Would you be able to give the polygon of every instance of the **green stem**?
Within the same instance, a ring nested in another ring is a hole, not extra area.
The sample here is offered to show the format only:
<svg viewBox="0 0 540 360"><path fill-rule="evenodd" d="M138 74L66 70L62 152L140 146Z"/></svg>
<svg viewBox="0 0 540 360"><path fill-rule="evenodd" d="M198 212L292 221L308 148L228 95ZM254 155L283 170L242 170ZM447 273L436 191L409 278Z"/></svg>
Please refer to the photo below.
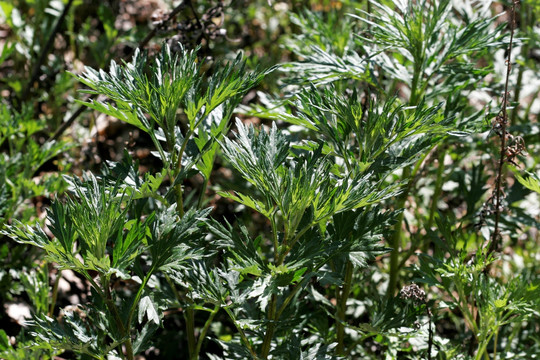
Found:
<svg viewBox="0 0 540 360"><path fill-rule="evenodd" d="M179 303L180 304L182 304L184 300L182 298L175 285L171 278L166 274L164 274L164 276L172 291L175 296L175 297Z"/></svg>
<svg viewBox="0 0 540 360"><path fill-rule="evenodd" d="M439 152L438 161L437 177L436 178L434 193L432 197L431 202L429 213L428 221L426 227L429 231L433 225L436 213L437 213L438 207L437 205L442 191L444 168L444 159L448 150L445 149ZM425 240L423 248L423 252L427 251L430 243L429 240Z"/></svg>
<svg viewBox="0 0 540 360"><path fill-rule="evenodd" d="M496 329L494 336L494 341L493 348L494 346L493 355L493 359L496 360L497 358L497 344L498 340L499 328Z"/></svg>
<svg viewBox="0 0 540 360"><path fill-rule="evenodd" d="M194 313L194 309L190 306L185 309L184 313L184 317L186 322L186 330L187 334L189 358L191 359L195 351L196 343L195 336ZM189 302L189 300L183 298L176 288L174 283L169 276L165 274L165 278L172 290L176 298L180 304Z"/></svg>
<svg viewBox="0 0 540 360"><path fill-rule="evenodd" d="M54 313L54 310L57 299L58 290L59 282L61 277L62 271L58 270L53 287L52 291L52 295L48 316L52 317Z"/></svg>
<svg viewBox="0 0 540 360"><path fill-rule="evenodd" d="M387 292L387 298L390 298L394 296L397 284L399 268L399 248L403 237L402 225L404 218L404 210L398 217L394 229L394 233L390 242L390 247L393 249L390 256L390 277ZM413 78L411 86L411 92L409 100L409 104L412 106L417 106L422 92L418 90L418 86L422 72L423 57L421 53L419 58L415 58ZM409 168L403 168L402 181L409 180L407 188L398 199L398 204L396 209L400 209L404 207L406 201L412 188L414 178L421 164L427 155L427 151L422 158L418 161L412 174L411 173Z"/></svg>
<svg viewBox="0 0 540 360"><path fill-rule="evenodd" d="M126 358L129 360L134 360L133 348L129 331L125 326L119 313L118 309L114 303L110 290L108 280L102 275L100 275L100 279L103 287L105 298L106 305L112 315L117 327L120 331L124 340L123 344L125 344L126 352ZM123 357L123 353L121 347L119 347L119 355Z"/></svg>
<svg viewBox="0 0 540 360"><path fill-rule="evenodd" d="M286 308L292 300L296 294L300 291L305 284L309 278L305 277L304 279L295 286L291 292L284 301L277 312L275 317L277 321L279 319Z"/></svg>
<svg viewBox="0 0 540 360"><path fill-rule="evenodd" d="M194 311L193 307L189 306L185 310L184 316L186 321L187 335L188 344L189 358L192 359L195 353L196 346L195 331L195 320Z"/></svg>
<svg viewBox="0 0 540 360"><path fill-rule="evenodd" d="M137 307L141 297L143 293L147 283L149 280L155 269L153 266L148 273L147 273L142 282L141 285L138 290L128 315L127 322L128 331L130 331L132 318Z"/></svg>
<svg viewBox="0 0 540 360"><path fill-rule="evenodd" d="M446 149L439 152L438 161L438 166L434 192L431 202L430 211L427 226L428 230L433 226L434 218L438 208L437 207L438 200L442 192L443 177L444 171L444 159L447 152Z"/></svg>
<svg viewBox="0 0 540 360"><path fill-rule="evenodd" d="M149 134L154 145L158 151L159 153L165 168L169 169L169 164L167 158L161 145L159 141L155 135L154 131L150 130L148 133Z"/></svg>
<svg viewBox="0 0 540 360"><path fill-rule="evenodd" d="M271 343L275 329L276 322L277 296L276 294L272 294L270 302L269 307L267 318L268 323L267 328L261 349L260 357L263 359L267 359L270 351Z"/></svg>
<svg viewBox="0 0 540 360"><path fill-rule="evenodd" d="M421 72L422 72L421 65L417 66L415 62L415 66L411 88L411 92L409 100L409 105L414 106L418 105L418 104L420 97L421 91L418 91L418 84L420 80Z"/></svg>
<svg viewBox="0 0 540 360"><path fill-rule="evenodd" d="M228 307L224 307L224 309L227 313L231 319L237 330L244 344L247 348L251 354L253 359L258 359L258 357L242 328L238 326L236 322L236 318L233 313L232 313Z"/></svg>
<svg viewBox="0 0 540 360"><path fill-rule="evenodd" d="M482 337L480 340L480 345L478 349L476 354L475 359L480 360L483 356L486 360L490 360L491 358L487 349L487 347L493 335L485 336L487 335L482 335ZM493 358L495 360L496 358L496 354Z"/></svg>
<svg viewBox="0 0 540 360"><path fill-rule="evenodd" d="M473 334L474 338L478 340L478 326L473 315L470 310L468 304L468 300L465 294L461 285L456 283L456 287L458 294L458 299L452 296L460 309L464 317L465 322Z"/></svg>
<svg viewBox="0 0 540 360"><path fill-rule="evenodd" d="M272 229L273 245L274 249L274 258L276 262L278 262L279 256L278 250L279 248L278 236L276 220L276 215L275 210L272 215L270 220Z"/></svg>
<svg viewBox="0 0 540 360"><path fill-rule="evenodd" d="M187 146L188 142L190 138L194 132L190 129L186 134L180 150L178 154L177 165L176 169L174 171L174 177L176 178L180 172L182 165L182 160L183 154ZM177 195L177 210L179 211L180 217L184 217L183 200L183 195L182 184L177 184L175 188ZM174 178L172 182L174 183Z"/></svg>
<svg viewBox="0 0 540 360"><path fill-rule="evenodd" d="M202 207L205 195L207 189L208 181L207 179L203 178L203 182L202 187L199 194L198 202L197 206L200 210Z"/></svg>
<svg viewBox="0 0 540 360"><path fill-rule="evenodd" d="M397 284L399 268L398 269L399 261L399 257L400 245L402 241L402 225L404 218L404 210L398 216L396 223L394 226L394 231L389 244L392 249L390 256L390 273L389 282L387 290L387 298L392 298L395 293ZM403 209L409 193L409 185L406 190L398 198L396 209ZM406 167L403 171L402 180L407 180L410 176L410 169ZM412 179L408 180L412 182Z"/></svg>
<svg viewBox="0 0 540 360"><path fill-rule="evenodd" d="M319 221L315 221L298 232L296 235L288 245L287 247L281 254L278 261L278 265L282 264L287 254L291 251L293 247L296 243L311 227Z"/></svg>
<svg viewBox="0 0 540 360"><path fill-rule="evenodd" d="M389 242L390 247L393 249L390 255L390 273L389 284L387 290L387 298L393 297L395 293L398 279L399 265L399 250L401 245L403 233L402 226L404 218L404 211L399 214L395 225L393 234ZM395 209L403 209L406 201L414 185L416 178L421 166L431 149L428 149L416 163L412 173L408 167L403 169L402 182L408 181L407 185L403 193L399 197Z"/></svg>
<svg viewBox="0 0 540 360"><path fill-rule="evenodd" d="M347 301L349 296L352 284L353 268L352 262L348 260L346 266L345 271L344 284L340 295L338 290L338 303L336 309L336 327L337 347L336 351L338 355L345 355L345 346L344 341L345 329L344 325L345 321L345 314L347 305Z"/></svg>
<svg viewBox="0 0 540 360"><path fill-rule="evenodd" d="M214 306L214 308L206 322L202 330L198 340L197 343L195 351L192 358L195 360L199 358L200 351L202 346L202 344L206 336L210 326L212 323L215 316L218 312L220 308L220 304Z"/></svg>

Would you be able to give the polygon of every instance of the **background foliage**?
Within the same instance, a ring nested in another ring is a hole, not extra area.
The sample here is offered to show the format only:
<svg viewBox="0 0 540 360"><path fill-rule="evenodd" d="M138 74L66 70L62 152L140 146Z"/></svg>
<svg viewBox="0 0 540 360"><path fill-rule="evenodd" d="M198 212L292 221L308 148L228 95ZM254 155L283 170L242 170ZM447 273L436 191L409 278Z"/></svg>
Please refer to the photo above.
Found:
<svg viewBox="0 0 540 360"><path fill-rule="evenodd" d="M243 1L157 1L18 0L0 2L0 237L0 357L7 359L338 359L461 359L532 358L540 353L539 316L540 127L538 1L401 0L397 1Z"/></svg>

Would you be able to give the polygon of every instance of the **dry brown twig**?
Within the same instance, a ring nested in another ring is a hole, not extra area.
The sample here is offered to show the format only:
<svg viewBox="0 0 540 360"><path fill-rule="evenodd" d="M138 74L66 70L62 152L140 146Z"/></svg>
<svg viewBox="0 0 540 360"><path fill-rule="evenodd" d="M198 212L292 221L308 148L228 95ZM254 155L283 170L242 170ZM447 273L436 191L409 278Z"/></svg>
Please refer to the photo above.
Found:
<svg viewBox="0 0 540 360"><path fill-rule="evenodd" d="M484 204L481 217L491 215L492 212L495 216L495 220L494 229L490 239L484 244L484 248L487 248L487 254L492 253L500 248L501 237L500 226L500 222L501 214L504 209L503 201L505 197L503 176L504 178L504 166L506 162L516 165L516 156L524 154L525 148L525 143L522 137L518 136L514 137L507 130L509 126L509 118L507 110L509 95L509 79L512 67L511 65L512 53L516 23L516 9L519 4L519 0L514 0L512 3L510 18L508 21L510 29L510 40L507 52L507 58L505 62L506 68L506 73L504 91L502 99L501 109L493 122L493 126L492 130L500 139L500 153L498 161L495 183L495 187L490 197Z"/></svg>

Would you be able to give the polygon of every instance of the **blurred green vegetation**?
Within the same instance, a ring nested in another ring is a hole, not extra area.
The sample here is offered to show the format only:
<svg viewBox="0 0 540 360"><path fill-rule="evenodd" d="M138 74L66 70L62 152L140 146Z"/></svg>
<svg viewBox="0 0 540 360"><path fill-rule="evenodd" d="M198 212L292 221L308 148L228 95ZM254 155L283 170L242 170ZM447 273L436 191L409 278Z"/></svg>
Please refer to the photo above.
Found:
<svg viewBox="0 0 540 360"><path fill-rule="evenodd" d="M169 202L177 188L186 210L212 207L210 237L224 236L214 254L206 278L196 279L197 269L188 274L203 285L223 282L223 266L240 254L223 250L252 241L264 262L272 257L272 233L278 229L266 212L246 200L264 197L264 187L248 177L236 156L243 155L229 139L232 126L203 128L211 135L198 134L186 111L178 115L181 130L195 136L200 153L208 151L205 168L195 165L189 174L173 168L162 170L167 157L154 155L160 143L150 130L128 124L103 113L87 109L81 102L104 101L103 91L91 96L79 77L87 67L109 73L111 61L128 64L139 46L152 60L167 43L173 52L195 50L204 88L213 87L205 82L242 54L246 64L242 72L276 69L243 89L247 94L226 104L227 122L235 115L245 123L278 128L287 138L292 154L314 153L326 158L311 169L330 183L353 168L372 183L374 192L402 185L400 196L381 197L354 221L360 227L379 211L396 213L373 238L380 242L369 263L350 257L326 259L325 266L308 268L326 277L309 279L301 270L276 263L264 271L289 283L282 295L302 282L302 290L282 316L293 320L283 326L291 332L276 330L274 341L259 334L266 313L248 301L236 316L197 304L199 317L190 320L182 306L156 306L164 314L149 347L141 354L148 359L188 358L189 326L213 340L201 342L201 358L246 358L248 342L273 358L444 359L534 358L540 351L539 327L540 171L540 52L539 1L519 0L510 75L509 132L514 146L521 137L526 147L504 173L504 210L501 215L502 244L495 254L482 251L493 236L493 210L490 199L495 181L500 142L493 122L500 110L506 72L510 1L349 1L205 0L201 1L131 0L0 0L0 324L0 357L8 359L92 358L83 348L48 348L46 335L36 335L15 312L36 315L34 325L46 330L56 319L84 329L80 318L64 310L95 298L87 278L58 270L39 248L10 240L6 229L14 224L45 229L44 236L54 237L46 213L53 203L74 197L65 190L86 172L104 173L112 160L141 176L153 190L171 186L164 197ZM340 230L326 225L308 231L305 248L280 248L284 258L291 250L296 262L309 246L335 249L316 235ZM151 285L167 299L175 299L175 287L162 275ZM398 294L413 283L420 285L425 296L415 300ZM133 284L110 278L110 288L127 297ZM245 262L245 282L238 287L257 284L255 266ZM87 312L102 326L104 304L96 304ZM142 215L144 206L159 208L137 200L132 213ZM287 171L310 163L299 155ZM178 144L171 142L165 153L173 159ZM329 223L348 220L328 212ZM287 181L281 167L276 178ZM249 141L268 141L252 134ZM150 266L143 255L139 267ZM261 317L251 324L247 314ZM98 331L94 338L111 340ZM293 223L305 224L308 214ZM151 327L135 329L144 335Z"/></svg>

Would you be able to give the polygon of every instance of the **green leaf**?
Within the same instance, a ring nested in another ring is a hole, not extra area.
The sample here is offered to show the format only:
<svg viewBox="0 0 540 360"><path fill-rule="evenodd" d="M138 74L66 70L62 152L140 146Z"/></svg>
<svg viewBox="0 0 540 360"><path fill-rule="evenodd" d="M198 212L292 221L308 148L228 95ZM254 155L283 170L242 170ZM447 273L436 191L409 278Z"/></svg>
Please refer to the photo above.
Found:
<svg viewBox="0 0 540 360"><path fill-rule="evenodd" d="M71 219L66 213L68 210L66 206L62 204L56 199L47 213L48 214L47 218L50 223L49 229L56 238L62 244L64 251L69 253L74 250L73 245L76 235L75 236L76 231L74 227Z"/></svg>
<svg viewBox="0 0 540 360"><path fill-rule="evenodd" d="M224 66L218 66L218 71L210 78L207 90L205 95L206 101L204 112L204 116L208 115L221 104L232 99L237 98L239 103L240 98L244 96L249 90L261 82L264 76L273 70L273 68L261 73L248 73L245 68L245 64L242 60L242 55L238 54L234 61Z"/></svg>
<svg viewBox="0 0 540 360"><path fill-rule="evenodd" d="M7 236L20 243L29 244L43 249L47 248L50 243L49 238L41 228L32 228L31 226L23 224L15 219L12 225L7 225L5 230L0 231L2 234Z"/></svg>
<svg viewBox="0 0 540 360"><path fill-rule="evenodd" d="M100 101L93 101L86 102L78 100L74 100L78 103L85 106L102 113L108 115L125 122L129 124L133 125L146 132L150 132L150 124L144 118L144 114L138 109L125 102L117 102L117 107Z"/></svg>
<svg viewBox="0 0 540 360"><path fill-rule="evenodd" d="M525 171L528 177L524 177L516 171L514 171L514 174L520 183L528 189L540 194L540 177L533 173Z"/></svg>
<svg viewBox="0 0 540 360"><path fill-rule="evenodd" d="M123 204L124 196L119 193L120 184L116 183L112 187L103 180L98 180L93 174L89 173L83 176L84 183L77 178L65 178L70 185L70 189L76 198L69 198L66 204L73 227L79 236L81 249L83 250L83 254L91 254L101 265L106 253L107 242L111 238L115 238L124 225L126 212L130 205L131 199L127 199L126 204Z"/></svg>
<svg viewBox="0 0 540 360"><path fill-rule="evenodd" d="M2 329L0 329L0 351L6 351L10 349L11 349L11 344L8 337L7 336L6 332Z"/></svg>
<svg viewBox="0 0 540 360"><path fill-rule="evenodd" d="M157 308L156 304L154 304L153 299L149 296L144 296L139 303L138 320L141 324L146 314L148 321L152 322L159 326L160 322L160 319Z"/></svg>
<svg viewBox="0 0 540 360"><path fill-rule="evenodd" d="M225 256L233 260L232 266L234 270L241 274L250 274L258 276L268 269L258 251L261 236L254 240L251 238L246 227L241 224L236 229L227 223L223 225L212 218L207 224L208 229L214 237L213 244L218 250L225 250Z"/></svg>
<svg viewBox="0 0 540 360"><path fill-rule="evenodd" d="M198 240L202 240L201 227L206 220L211 208L198 211L192 209L185 213L183 217L179 218L174 205L169 208L156 214L155 219L149 225L151 237L148 241L149 250L152 257L152 266L156 269L171 270L177 268L191 259L197 258L201 256L201 250L191 246L191 243Z"/></svg>
<svg viewBox="0 0 540 360"><path fill-rule="evenodd" d="M153 336L159 327L158 325L153 322L147 322L143 327L141 331L138 333L133 342L133 353L140 353L149 348L154 341Z"/></svg>

